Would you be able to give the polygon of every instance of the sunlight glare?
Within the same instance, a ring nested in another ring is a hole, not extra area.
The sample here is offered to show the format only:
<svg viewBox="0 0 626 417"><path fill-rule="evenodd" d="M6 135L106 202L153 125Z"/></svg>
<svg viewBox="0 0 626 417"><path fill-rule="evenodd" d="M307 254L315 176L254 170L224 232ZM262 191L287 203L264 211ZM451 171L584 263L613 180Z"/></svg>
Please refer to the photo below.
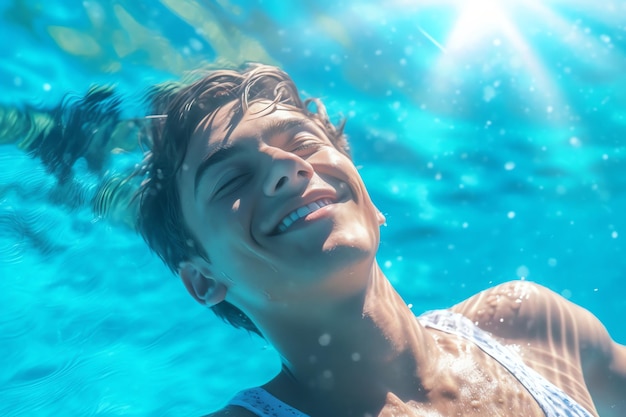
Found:
<svg viewBox="0 0 626 417"><path fill-rule="evenodd" d="M502 1L492 0L466 0L460 8L459 17L446 43L447 48L451 50L464 50L472 46L477 46L489 35L499 31L504 32L510 30L512 23L504 8Z"/></svg>

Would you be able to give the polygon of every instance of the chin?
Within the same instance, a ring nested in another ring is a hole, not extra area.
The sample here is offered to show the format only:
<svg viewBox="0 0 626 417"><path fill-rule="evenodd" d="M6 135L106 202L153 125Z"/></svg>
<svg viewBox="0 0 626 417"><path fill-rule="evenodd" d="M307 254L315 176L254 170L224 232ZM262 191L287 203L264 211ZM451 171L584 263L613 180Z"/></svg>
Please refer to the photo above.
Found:
<svg viewBox="0 0 626 417"><path fill-rule="evenodd" d="M368 254L375 254L378 248L379 240L378 228L370 229L361 225L356 225L352 227L347 227L342 230L333 230L333 231L324 244L324 250L339 250L342 248Z"/></svg>
<svg viewBox="0 0 626 417"><path fill-rule="evenodd" d="M325 258L322 262L327 262L328 266L332 266L337 272L347 269L355 270L372 264L376 255L378 243L372 240L357 239L352 236L348 236L340 239L330 239L325 242L324 247Z"/></svg>

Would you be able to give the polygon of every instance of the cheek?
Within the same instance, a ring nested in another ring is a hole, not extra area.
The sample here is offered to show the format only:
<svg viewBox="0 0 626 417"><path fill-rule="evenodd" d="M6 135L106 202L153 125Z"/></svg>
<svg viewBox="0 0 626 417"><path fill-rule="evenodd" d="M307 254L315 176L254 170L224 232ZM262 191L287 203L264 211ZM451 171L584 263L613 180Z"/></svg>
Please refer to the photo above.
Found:
<svg viewBox="0 0 626 417"><path fill-rule="evenodd" d="M262 250L252 236L250 229L250 203L247 199L237 198L238 199L223 202L220 206L207 212L202 228L202 242L207 249L209 256L217 271L223 271L231 277L250 275L249 271L261 268L264 261Z"/></svg>
<svg viewBox="0 0 626 417"><path fill-rule="evenodd" d="M338 152L337 151L333 151L331 152L327 152L324 156L328 162L326 163L332 167L337 168L341 167L341 165L346 163L347 158Z"/></svg>

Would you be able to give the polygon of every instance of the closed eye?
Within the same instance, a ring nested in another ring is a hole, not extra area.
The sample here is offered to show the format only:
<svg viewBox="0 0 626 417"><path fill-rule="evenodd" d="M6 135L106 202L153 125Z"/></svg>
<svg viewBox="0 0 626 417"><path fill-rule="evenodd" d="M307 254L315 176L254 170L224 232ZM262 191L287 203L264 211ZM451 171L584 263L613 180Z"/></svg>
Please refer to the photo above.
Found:
<svg viewBox="0 0 626 417"><path fill-rule="evenodd" d="M315 150L319 149L324 144L320 139L313 135L306 133L302 134L299 134L294 137L292 146L293 146L290 152L295 153L302 154L306 154L306 151Z"/></svg>
<svg viewBox="0 0 626 417"><path fill-rule="evenodd" d="M244 185L249 179L252 174L246 173L239 174L235 174L232 176L227 177L217 185L213 194L213 198L220 198L225 196L235 191Z"/></svg>
<svg viewBox="0 0 626 417"><path fill-rule="evenodd" d="M318 147L321 145L317 142L312 141L308 141L298 146L290 152L295 153L309 149Z"/></svg>

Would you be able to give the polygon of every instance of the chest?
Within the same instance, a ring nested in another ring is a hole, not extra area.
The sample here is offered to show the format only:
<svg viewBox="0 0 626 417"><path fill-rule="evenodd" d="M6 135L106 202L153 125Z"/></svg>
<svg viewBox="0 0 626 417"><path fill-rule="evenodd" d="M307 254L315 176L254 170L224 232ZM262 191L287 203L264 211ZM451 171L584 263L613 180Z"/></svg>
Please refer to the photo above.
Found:
<svg viewBox="0 0 626 417"><path fill-rule="evenodd" d="M392 393L388 394L385 404L377 415L379 417L405 416L420 417L458 416L507 416L520 415L528 417L546 417L538 403L520 382L498 363L490 357L470 346L459 345L453 348L467 350L453 355L443 354L431 371L437 377L431 379L427 385L428 391L425 400L419 401L400 398ZM446 349L454 349L449 345Z"/></svg>

